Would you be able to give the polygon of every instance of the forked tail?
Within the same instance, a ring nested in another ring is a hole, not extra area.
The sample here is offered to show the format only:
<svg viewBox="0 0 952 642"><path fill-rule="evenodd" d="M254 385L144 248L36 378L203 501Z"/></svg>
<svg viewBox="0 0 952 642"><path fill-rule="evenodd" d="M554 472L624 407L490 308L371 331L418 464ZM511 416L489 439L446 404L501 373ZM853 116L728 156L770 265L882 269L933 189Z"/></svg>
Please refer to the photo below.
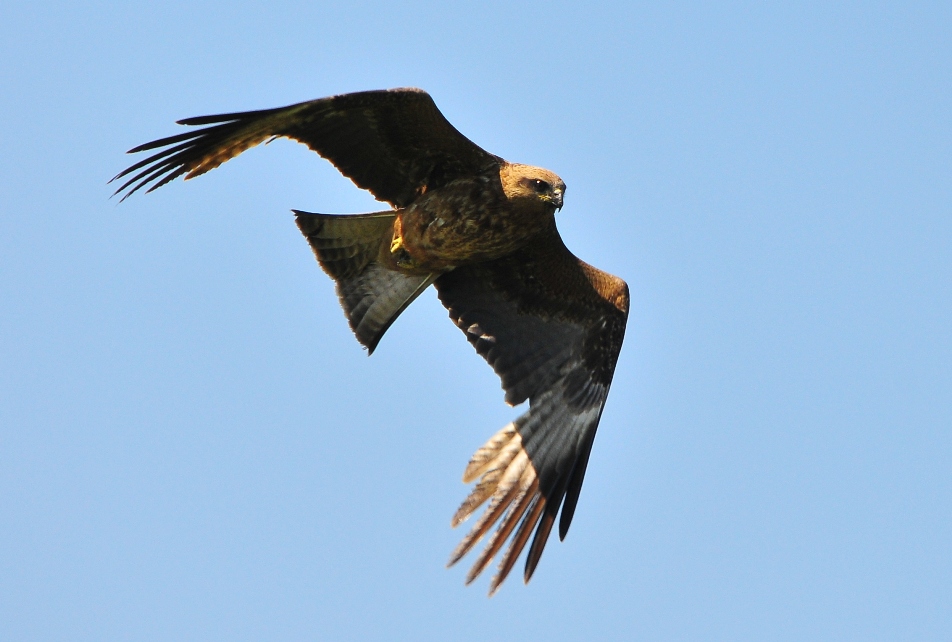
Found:
<svg viewBox="0 0 952 642"><path fill-rule="evenodd" d="M379 260L389 248L396 213L392 211L358 215L331 215L310 213L294 210L299 228L306 238L322 268L335 282L338 295L348 321L359 342L372 353L385 332L404 309L438 277L439 273L407 274Z"/></svg>

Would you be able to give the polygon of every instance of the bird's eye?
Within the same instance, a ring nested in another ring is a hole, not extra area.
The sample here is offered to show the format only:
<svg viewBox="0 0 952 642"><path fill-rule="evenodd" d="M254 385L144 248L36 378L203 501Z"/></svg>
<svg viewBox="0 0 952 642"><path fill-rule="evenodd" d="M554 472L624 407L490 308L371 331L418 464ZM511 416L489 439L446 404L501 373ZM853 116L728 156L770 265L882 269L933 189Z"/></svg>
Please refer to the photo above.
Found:
<svg viewBox="0 0 952 642"><path fill-rule="evenodd" d="M550 183L540 179L535 179L531 181L532 188L538 193L545 193L551 189Z"/></svg>

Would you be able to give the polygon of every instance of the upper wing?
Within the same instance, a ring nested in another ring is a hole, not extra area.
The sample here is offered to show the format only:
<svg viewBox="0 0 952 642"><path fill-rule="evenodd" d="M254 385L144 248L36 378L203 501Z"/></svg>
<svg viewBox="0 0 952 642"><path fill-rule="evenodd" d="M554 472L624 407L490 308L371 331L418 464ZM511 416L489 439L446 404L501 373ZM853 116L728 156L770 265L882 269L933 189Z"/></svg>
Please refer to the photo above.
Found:
<svg viewBox="0 0 952 642"><path fill-rule="evenodd" d="M178 121L182 125L211 125L206 127L150 142L131 149L129 153L166 148L121 172L112 181L133 174L115 193L127 190L123 199L148 184L150 192L184 173L188 179L208 171L253 146L276 137L287 137L303 143L330 161L346 176L381 200L403 208L428 188L432 189L459 177L478 173L501 161L467 139L449 123L426 92L418 89L395 89L345 94L274 109L191 118Z"/></svg>
<svg viewBox="0 0 952 642"><path fill-rule="evenodd" d="M490 594L503 582L535 527L535 536L526 560L525 581L531 578L561 504L559 535L564 538L573 516L592 445L624 336L629 303L627 286L621 279L595 269L574 257L566 248L554 227L505 259L458 268L439 277L435 283L442 302L470 342L500 376L509 403L515 405L529 399L530 409L496 435L473 456L464 474L464 483L481 479L452 519L455 527L489 498L489 506L451 556L450 565L466 554L497 521L501 522L467 577L472 582L516 529L491 585Z"/></svg>

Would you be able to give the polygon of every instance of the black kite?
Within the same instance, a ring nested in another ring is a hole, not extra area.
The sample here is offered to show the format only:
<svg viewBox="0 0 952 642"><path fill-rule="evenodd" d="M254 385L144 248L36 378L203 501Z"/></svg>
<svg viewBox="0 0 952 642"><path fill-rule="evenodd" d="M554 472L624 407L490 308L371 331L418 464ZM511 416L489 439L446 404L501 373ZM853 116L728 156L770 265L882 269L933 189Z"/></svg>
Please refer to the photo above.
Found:
<svg viewBox="0 0 952 642"><path fill-rule="evenodd" d="M587 463L625 332L629 301L626 283L575 258L564 245L555 225L555 212L561 208L565 184L549 170L510 163L481 149L457 131L442 115L429 95L414 88L339 95L275 109L184 119L178 124L204 127L135 147L130 153L161 150L120 173L116 179L132 175L118 190L125 198L146 185L151 191L183 174L188 179L208 171L254 145L282 136L301 142L328 160L355 183L394 208L385 212L339 216L295 211L297 222L323 269L335 280L341 303L357 339L371 352L396 317L432 283L455 324L501 378L507 404L529 403L528 411L495 435L473 456L463 475L464 483L478 482L452 519L454 528L488 500L488 507L451 556L450 565L465 555L495 524L499 524L466 579L472 581L510 540L489 592L497 590L535 530L526 561L524 581L532 576L560 508L559 537L564 538L573 518Z"/></svg>

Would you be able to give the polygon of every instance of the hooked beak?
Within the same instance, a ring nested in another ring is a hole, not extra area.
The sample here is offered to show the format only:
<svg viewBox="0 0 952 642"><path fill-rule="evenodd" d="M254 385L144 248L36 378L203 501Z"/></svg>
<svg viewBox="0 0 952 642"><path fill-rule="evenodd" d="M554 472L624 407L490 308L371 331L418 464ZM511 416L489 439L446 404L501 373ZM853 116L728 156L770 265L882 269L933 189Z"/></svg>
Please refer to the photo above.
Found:
<svg viewBox="0 0 952 642"><path fill-rule="evenodd" d="M553 192L553 202L557 210L561 210L563 203L563 189L555 189Z"/></svg>

